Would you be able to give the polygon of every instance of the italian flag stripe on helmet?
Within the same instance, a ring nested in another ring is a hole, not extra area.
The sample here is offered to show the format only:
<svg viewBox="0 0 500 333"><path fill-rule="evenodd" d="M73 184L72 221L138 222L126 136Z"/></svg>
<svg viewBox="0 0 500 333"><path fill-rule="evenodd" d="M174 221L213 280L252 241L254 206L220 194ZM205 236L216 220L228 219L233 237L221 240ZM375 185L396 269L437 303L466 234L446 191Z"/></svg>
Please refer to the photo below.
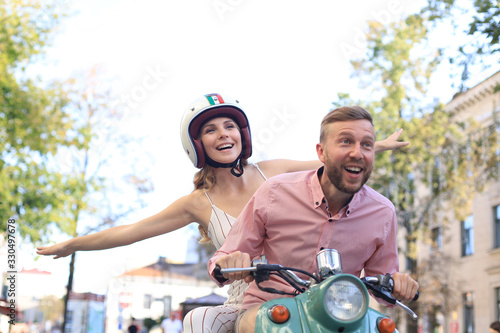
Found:
<svg viewBox="0 0 500 333"><path fill-rule="evenodd" d="M210 104L211 105L221 104L225 102L224 101L222 97L218 94L208 94L210 95L206 95L206 97Z"/></svg>

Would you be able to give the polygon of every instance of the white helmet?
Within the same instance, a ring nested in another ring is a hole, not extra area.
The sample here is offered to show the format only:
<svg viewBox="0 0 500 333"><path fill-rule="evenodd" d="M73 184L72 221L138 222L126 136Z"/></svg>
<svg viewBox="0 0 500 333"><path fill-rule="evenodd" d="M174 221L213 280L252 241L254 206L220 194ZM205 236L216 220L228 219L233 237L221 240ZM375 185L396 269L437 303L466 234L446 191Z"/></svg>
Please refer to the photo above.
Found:
<svg viewBox="0 0 500 333"><path fill-rule="evenodd" d="M234 163L238 162L241 159L246 159L250 157L252 153L251 137L249 124L245 113L241 108L238 101L224 95L224 97L219 94L209 94L196 99L185 112L181 122L181 126L180 131L182 144L185 151L196 168L203 168L207 162L208 156L205 155L204 149L200 138L198 137L201 126L207 121L216 117L228 117L234 120L240 129L242 141L242 151L239 157ZM230 165L223 165L221 164L216 166L230 167Z"/></svg>

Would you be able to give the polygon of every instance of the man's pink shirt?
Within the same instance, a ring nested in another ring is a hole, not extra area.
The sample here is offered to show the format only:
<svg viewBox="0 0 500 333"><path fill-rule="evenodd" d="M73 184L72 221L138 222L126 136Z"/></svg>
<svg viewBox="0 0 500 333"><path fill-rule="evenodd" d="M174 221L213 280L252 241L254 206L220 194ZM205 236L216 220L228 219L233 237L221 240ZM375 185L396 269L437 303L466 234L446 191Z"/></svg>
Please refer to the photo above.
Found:
<svg viewBox="0 0 500 333"><path fill-rule="evenodd" d="M336 214L330 215L317 173L322 172L323 168L316 170L284 174L271 178L258 189L238 218L227 237L225 243L214 255L208 264L209 274L217 284L222 286L213 276L216 258L236 251L247 252L253 259L264 252L269 263L302 269L312 273L317 271L316 253L323 249L336 249L341 255L343 272L359 276L364 268L365 276L388 273L393 274L398 271L397 230L397 222L394 206L389 200L366 185L354 195L351 201ZM253 282L245 294L243 308L247 309L268 300L282 296L261 291ZM271 281L264 282L264 286L292 292L293 288L272 275Z"/></svg>

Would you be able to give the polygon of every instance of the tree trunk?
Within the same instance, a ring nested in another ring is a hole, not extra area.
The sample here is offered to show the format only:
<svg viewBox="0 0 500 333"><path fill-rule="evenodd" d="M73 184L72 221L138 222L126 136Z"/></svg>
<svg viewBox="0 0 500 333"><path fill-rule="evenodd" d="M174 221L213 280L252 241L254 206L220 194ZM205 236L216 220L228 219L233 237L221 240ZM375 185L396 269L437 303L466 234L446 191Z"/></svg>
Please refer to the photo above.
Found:
<svg viewBox="0 0 500 333"><path fill-rule="evenodd" d="M73 282L74 270L75 259L76 255L74 251L71 256L71 258L69 268L69 274L67 288L67 292L64 298L64 318L62 328L62 332L60 333L65 333L66 331L67 320L68 308L68 303L69 297L72 291Z"/></svg>

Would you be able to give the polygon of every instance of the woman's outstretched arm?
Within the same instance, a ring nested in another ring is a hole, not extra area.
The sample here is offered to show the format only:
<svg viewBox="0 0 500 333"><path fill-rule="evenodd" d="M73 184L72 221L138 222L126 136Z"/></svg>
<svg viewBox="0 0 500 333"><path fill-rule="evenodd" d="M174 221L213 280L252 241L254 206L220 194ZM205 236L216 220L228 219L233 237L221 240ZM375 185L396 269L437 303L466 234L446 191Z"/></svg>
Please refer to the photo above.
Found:
<svg viewBox="0 0 500 333"><path fill-rule="evenodd" d="M54 259L68 256L77 251L87 251L107 249L127 245L149 238L170 232L181 228L195 221L198 214L194 209L201 206L192 203L199 194L194 192L189 195L181 198L176 201L162 211L154 215L133 224L113 227L96 233L71 239L51 246L42 246L37 248L37 253L41 255L54 255Z"/></svg>

